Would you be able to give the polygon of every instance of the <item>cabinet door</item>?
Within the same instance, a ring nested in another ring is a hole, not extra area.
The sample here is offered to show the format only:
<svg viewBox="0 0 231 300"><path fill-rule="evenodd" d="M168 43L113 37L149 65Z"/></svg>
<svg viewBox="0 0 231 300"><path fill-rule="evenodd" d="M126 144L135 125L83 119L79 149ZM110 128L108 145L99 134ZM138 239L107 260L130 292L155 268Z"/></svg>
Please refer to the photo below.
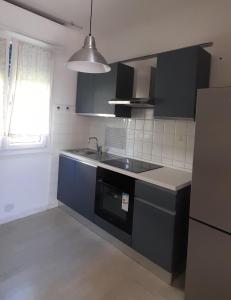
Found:
<svg viewBox="0 0 231 300"><path fill-rule="evenodd" d="M155 104L155 92L156 76L156 69L157 68L151 67L151 75L150 82L149 97L151 98L152 104Z"/></svg>
<svg viewBox="0 0 231 300"><path fill-rule="evenodd" d="M198 51L197 46L168 52L158 55L156 79L156 93L154 114L158 117L173 117L194 118L195 112L196 90L197 79L196 75L197 71L197 55Z"/></svg>
<svg viewBox="0 0 231 300"><path fill-rule="evenodd" d="M186 300L215 300L219 299L226 300L230 300L231 298L231 236L225 233L190 219L189 233L188 256L187 262L186 285Z"/></svg>
<svg viewBox="0 0 231 300"><path fill-rule="evenodd" d="M107 73L97 74L94 77L94 112L97 114L114 114L115 112L114 105L112 105L108 104L108 101L114 99L116 96L116 82L117 70L117 66L118 65L115 64L111 65L111 71Z"/></svg>
<svg viewBox="0 0 231 300"><path fill-rule="evenodd" d="M93 220L94 211L95 195L96 173L96 167L80 162L64 156L60 156L59 167L58 190L58 200L79 213L88 219Z"/></svg>
<svg viewBox="0 0 231 300"><path fill-rule="evenodd" d="M90 74L80 73L78 74L77 89L76 112L84 114L91 114L95 115L100 114L107 115L111 115L119 117L130 117L131 113L131 108L123 106L119 106L111 105L107 102L109 101L123 98L128 99L132 97L133 85L134 70L130 67L119 63L115 63L111 65L111 71L107 73L97 74Z"/></svg>
<svg viewBox="0 0 231 300"><path fill-rule="evenodd" d="M190 47L158 54L156 80L155 103L155 108L154 113L156 117L191 118L195 118L196 106L196 97L198 88L207 88L209 85L211 59L211 55L201 47L196 46Z"/></svg>
<svg viewBox="0 0 231 300"><path fill-rule="evenodd" d="M169 211L161 208L153 204L149 203L144 200L139 198L135 198L134 207L133 227L132 238L132 247L143 255L170 272L172 271L172 263L174 240L174 232L175 216L175 212Z"/></svg>
<svg viewBox="0 0 231 300"><path fill-rule="evenodd" d="M134 69L131 67L127 65L120 63L116 63L111 65L113 70L113 68L117 68L116 88L116 91L115 98L122 99L130 99L133 95L134 74Z"/></svg>
<svg viewBox="0 0 231 300"><path fill-rule="evenodd" d="M63 156L60 156L59 161L59 165L58 184L58 188L57 199L66 205L70 207L75 210L76 210L76 202L75 181L76 165L74 160L67 158Z"/></svg>
<svg viewBox="0 0 231 300"><path fill-rule="evenodd" d="M93 220L94 211L95 197L96 175L96 167L91 165L86 164L82 162L76 161L75 164L76 164L75 169L75 180L74 178L75 186L75 203L76 211L85 217L91 220Z"/></svg>
<svg viewBox="0 0 231 300"><path fill-rule="evenodd" d="M79 113L87 113L91 114L94 113L94 99L93 101L94 93L94 76L93 74L83 73L78 73L77 84L77 89L76 108L76 112Z"/></svg>

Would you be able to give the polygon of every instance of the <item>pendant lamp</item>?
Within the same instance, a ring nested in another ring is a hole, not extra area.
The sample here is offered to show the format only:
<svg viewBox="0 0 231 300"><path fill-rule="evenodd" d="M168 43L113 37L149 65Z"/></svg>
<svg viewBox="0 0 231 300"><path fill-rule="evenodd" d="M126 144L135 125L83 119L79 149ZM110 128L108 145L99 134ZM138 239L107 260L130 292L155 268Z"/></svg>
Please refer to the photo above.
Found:
<svg viewBox="0 0 231 300"><path fill-rule="evenodd" d="M108 64L105 59L98 51L96 47L96 44L95 39L92 35L92 16L93 0L91 0L90 24L90 30L89 34L85 39L83 47L79 50L73 54L67 63L67 68L70 69L74 71L88 73L104 73L108 72L112 69L111 68Z"/></svg>

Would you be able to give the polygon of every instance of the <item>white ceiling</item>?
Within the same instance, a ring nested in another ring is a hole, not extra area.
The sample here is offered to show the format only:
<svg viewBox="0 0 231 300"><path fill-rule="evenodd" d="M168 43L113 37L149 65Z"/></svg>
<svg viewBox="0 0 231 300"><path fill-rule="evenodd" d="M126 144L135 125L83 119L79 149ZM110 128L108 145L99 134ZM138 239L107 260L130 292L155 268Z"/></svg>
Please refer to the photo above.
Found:
<svg viewBox="0 0 231 300"><path fill-rule="evenodd" d="M94 0L93 5L93 34L105 36L119 33L125 29L135 27L152 19L159 18L164 18L164 16L169 10L173 11L183 6L187 6L189 4L184 0ZM89 25L90 0L18 0L17 2L27 5L38 10L42 11L55 17L60 18L68 22L74 22L74 23L84 27L84 31L88 31ZM192 2L200 2L199 0L195 0Z"/></svg>

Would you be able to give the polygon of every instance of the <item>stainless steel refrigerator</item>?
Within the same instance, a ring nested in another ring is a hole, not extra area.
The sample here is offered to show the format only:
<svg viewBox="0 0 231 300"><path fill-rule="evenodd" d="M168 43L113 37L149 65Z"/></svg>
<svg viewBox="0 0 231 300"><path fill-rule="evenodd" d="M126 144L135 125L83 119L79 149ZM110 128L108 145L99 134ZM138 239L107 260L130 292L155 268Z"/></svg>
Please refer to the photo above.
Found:
<svg viewBox="0 0 231 300"><path fill-rule="evenodd" d="M196 125L194 157L191 199L190 206L190 217L186 283L186 300L231 300L231 87L225 88L214 88L199 90L197 102Z"/></svg>

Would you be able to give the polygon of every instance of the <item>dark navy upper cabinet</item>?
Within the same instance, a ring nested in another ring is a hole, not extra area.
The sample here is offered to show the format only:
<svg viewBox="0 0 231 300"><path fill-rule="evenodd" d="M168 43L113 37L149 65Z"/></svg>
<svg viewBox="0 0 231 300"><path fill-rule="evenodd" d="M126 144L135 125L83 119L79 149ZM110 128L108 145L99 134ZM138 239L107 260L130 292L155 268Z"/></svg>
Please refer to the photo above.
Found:
<svg viewBox="0 0 231 300"><path fill-rule="evenodd" d="M155 91L155 107L154 114L156 117L171 118L195 118L197 90L199 88L207 88L209 84L211 55L201 47L197 46L194 46L158 54Z"/></svg>
<svg viewBox="0 0 231 300"><path fill-rule="evenodd" d="M78 73L77 86L77 93L76 112L78 113L87 114L94 111L94 78L95 74L85 73Z"/></svg>
<svg viewBox="0 0 231 300"><path fill-rule="evenodd" d="M135 190L134 213L133 218L132 247L146 257L171 273L177 273L182 271L185 266L187 247L188 216L189 208L190 186L178 192L171 191L137 180Z"/></svg>
<svg viewBox="0 0 231 300"><path fill-rule="evenodd" d="M111 71L107 73L99 74L92 74L80 73L78 74L77 89L76 112L80 114L93 115L108 115L122 117L130 117L131 113L131 109L125 106L111 105L107 102L111 100L131 98L133 91L134 69L128 66L121 63L115 63L111 65Z"/></svg>
<svg viewBox="0 0 231 300"><path fill-rule="evenodd" d="M95 190L96 180L96 167L84 163L61 155L59 161L58 193L57 197L58 200L79 213L93 222L94 216Z"/></svg>

